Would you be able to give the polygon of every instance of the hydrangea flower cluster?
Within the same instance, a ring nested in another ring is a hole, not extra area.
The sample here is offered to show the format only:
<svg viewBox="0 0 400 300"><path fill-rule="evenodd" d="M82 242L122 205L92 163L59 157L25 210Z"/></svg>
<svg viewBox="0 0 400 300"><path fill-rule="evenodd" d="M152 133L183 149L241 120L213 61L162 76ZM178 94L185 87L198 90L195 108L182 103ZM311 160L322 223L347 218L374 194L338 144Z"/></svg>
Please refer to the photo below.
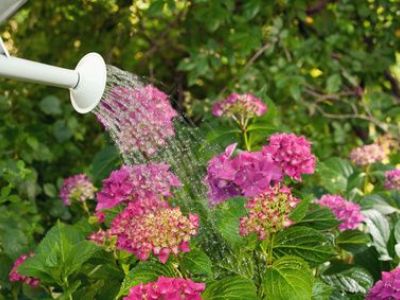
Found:
<svg viewBox="0 0 400 300"><path fill-rule="evenodd" d="M126 300L141 300L145 299L172 300L201 300L201 294L205 288L205 283L196 283L189 279L164 277L160 276L156 282L152 282L145 284L140 284L135 286L131 288L128 296L123 298Z"/></svg>
<svg viewBox="0 0 400 300"><path fill-rule="evenodd" d="M196 235L199 227L199 219L197 215L191 214L187 217L182 214L180 208L171 208L167 202L152 198L144 200L139 200L129 203L127 207L113 220L110 231L110 235L117 237L117 247L123 249L136 255L141 260L147 260L151 253L158 257L160 262L166 263L171 253L176 255L180 252L190 252L189 243L191 236Z"/></svg>
<svg viewBox="0 0 400 300"><path fill-rule="evenodd" d="M250 197L255 196L266 190L272 183L280 181L282 177L282 173L280 168L274 161L269 153L257 152L251 152L243 151L233 158L233 153L236 147L235 143L226 148L225 152L216 156L209 161L207 171L207 175L205 179L209 189L209 197L211 204L217 204L235 196L243 196Z"/></svg>
<svg viewBox="0 0 400 300"><path fill-rule="evenodd" d="M341 221L339 228L340 231L356 229L364 219L363 215L362 215L360 210L360 206L357 204L346 200L340 196L336 195L323 195L316 203L322 206L330 208L330 209L339 221Z"/></svg>
<svg viewBox="0 0 400 300"><path fill-rule="evenodd" d="M65 179L62 187L60 191L60 196L66 206L71 205L72 202L75 201L83 202L89 199L93 199L95 195L96 189L92 183L86 175L82 174L78 174Z"/></svg>
<svg viewBox="0 0 400 300"><path fill-rule="evenodd" d="M303 136L297 136L294 134L278 133L272 135L269 139L269 145L263 147L263 153L270 153L275 161L278 162L281 167L284 174L298 181L301 181L301 174L311 174L315 172L316 158L311 151L311 143Z"/></svg>
<svg viewBox="0 0 400 300"><path fill-rule="evenodd" d="M37 287L40 283L39 279L27 276L22 275L18 272L18 268L25 260L34 255L33 253L28 253L30 254L26 254L22 255L15 261L13 266L9 274L9 280L12 282L22 282L29 285L33 287Z"/></svg>
<svg viewBox="0 0 400 300"><path fill-rule="evenodd" d="M246 204L246 208L248 209L248 216L242 217L240 220L240 233L243 237L252 233L256 233L260 240L264 240L270 233L276 232L292 224L292 222L289 218L290 212L296 207L300 200L293 196L290 189L284 185L280 187L278 185L272 187L263 193L254 198L250 199Z"/></svg>
<svg viewBox="0 0 400 300"><path fill-rule="evenodd" d="M389 300L400 299L400 268L397 268L389 272L382 272L382 279L375 283L375 284L370 290L365 300Z"/></svg>
<svg viewBox="0 0 400 300"><path fill-rule="evenodd" d="M123 166L118 170L112 172L108 178L103 181L103 188L97 195L97 211L111 208L122 202L131 201L143 198L159 198L172 196L171 188L181 186L181 183L178 178L169 170L169 165L162 163L157 164L145 164L129 166Z"/></svg>
<svg viewBox="0 0 400 300"><path fill-rule="evenodd" d="M227 117L231 117L237 120L240 120L263 115L267 110L267 106L259 99L253 95L248 93L242 94L233 93L224 100L215 103L212 108L212 112L214 116L220 117L222 116Z"/></svg>
<svg viewBox="0 0 400 300"><path fill-rule="evenodd" d="M147 85L143 87L133 88L123 87L119 86L110 91L107 97L100 102L97 113L97 117L102 124L114 134L121 150L124 154L129 154L133 151L139 151L146 156L150 156L156 153L161 146L164 146L169 138L175 135L173 120L178 114L172 107L167 95L151 85Z"/></svg>
<svg viewBox="0 0 400 300"><path fill-rule="evenodd" d="M378 162L380 162L386 159L386 155L384 149L380 146L377 144L369 144L371 145L366 145L359 147L353 149L350 154L350 160L356 165L361 166L365 166Z"/></svg>
<svg viewBox="0 0 400 300"><path fill-rule="evenodd" d="M400 169L395 169L393 170L392 170L385 172L385 187L386 189L395 190L399 190L400 192Z"/></svg>

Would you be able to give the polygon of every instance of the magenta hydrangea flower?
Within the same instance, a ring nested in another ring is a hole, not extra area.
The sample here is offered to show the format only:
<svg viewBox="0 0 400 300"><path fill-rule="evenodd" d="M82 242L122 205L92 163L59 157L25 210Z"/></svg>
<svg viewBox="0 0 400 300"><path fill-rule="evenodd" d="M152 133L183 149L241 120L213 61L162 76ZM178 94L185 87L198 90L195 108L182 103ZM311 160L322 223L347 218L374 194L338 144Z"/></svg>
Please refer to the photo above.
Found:
<svg viewBox="0 0 400 300"><path fill-rule="evenodd" d="M270 136L269 141L269 145L263 147L263 153L269 153L273 158L281 167L284 174L300 182L302 174L314 174L316 163L316 158L311 151L311 143L303 136L298 136L294 134L282 133L278 133Z"/></svg>
<svg viewBox="0 0 400 300"><path fill-rule="evenodd" d="M128 155L134 151L138 151L147 157L156 153L160 147L166 145L169 138L175 135L173 120L178 114L172 107L167 95L151 85L145 85L147 86L134 88L121 87L117 87L110 91L107 97L101 101L96 112L98 120L113 134L122 152Z"/></svg>
<svg viewBox="0 0 400 300"><path fill-rule="evenodd" d="M292 221L290 220L289 215L300 201L292 195L291 190L285 186L277 186L269 188L269 189L256 197L251 199L245 204L248 211L248 215L240 219L240 233L243 237L252 233L256 233L261 241L263 240L272 233L280 230L291 225Z"/></svg>
<svg viewBox="0 0 400 300"><path fill-rule="evenodd" d="M359 147L353 149L350 154L350 160L356 165L361 166L365 166L378 162L380 162L386 159L386 154L384 150L380 145L376 144L369 144L371 145L366 145Z"/></svg>
<svg viewBox="0 0 400 300"><path fill-rule="evenodd" d="M249 93L243 94L232 93L224 100L215 103L212 108L212 112L214 116L220 117L222 116L227 117L231 117L239 121L253 117L257 116L261 116L267 112L267 106L260 99Z"/></svg>
<svg viewBox="0 0 400 300"><path fill-rule="evenodd" d="M392 170L385 172L385 188L391 190L400 190L400 169L395 169L393 170Z"/></svg>
<svg viewBox="0 0 400 300"><path fill-rule="evenodd" d="M209 191L208 195L211 204L217 204L235 196L243 196L250 197L255 196L264 191L274 182L279 182L283 176L279 167L273 160L269 153L241 151L237 156L233 157L233 153L236 147L235 143L226 148L225 152L216 156L209 161L207 171L207 175L205 179Z"/></svg>
<svg viewBox="0 0 400 300"><path fill-rule="evenodd" d="M94 199L96 189L92 183L89 179L85 174L78 174L65 179L62 187L60 191L60 196L66 206L71 205L72 202L75 201L83 202L89 199Z"/></svg>
<svg viewBox="0 0 400 300"><path fill-rule="evenodd" d="M330 208L330 209L339 221L341 221L339 228L340 231L356 229L364 219L364 217L361 213L359 204L354 203L346 200L340 196L336 195L323 195L316 203L322 206Z"/></svg>
<svg viewBox="0 0 400 300"><path fill-rule="evenodd" d="M113 220L110 232L110 236L116 236L117 240L117 247L132 253L140 260L147 260L152 252L160 261L165 264L171 254L177 255L180 252L186 252L190 251L189 244L191 237L197 234L199 223L199 219L197 215L189 213L188 217L184 216L179 208L171 208L167 202L152 198L144 199L132 202Z"/></svg>
<svg viewBox="0 0 400 300"><path fill-rule="evenodd" d="M12 282L22 282L29 285L33 287L36 287L40 285L40 280L36 278L31 277L22 275L18 272L18 268L25 260L34 255L33 253L28 253L30 254L26 254L22 255L15 261L13 266L9 274L9 280Z"/></svg>
<svg viewBox="0 0 400 300"><path fill-rule="evenodd" d="M382 272L382 279L375 283L375 284L370 290L365 300L393 300L400 299L400 268L397 268L389 272Z"/></svg>
<svg viewBox="0 0 400 300"><path fill-rule="evenodd" d="M145 164L129 166L122 166L119 170L113 171L109 177L103 181L103 188L97 195L97 204L96 211L100 210L109 209L117 205L122 202L131 201L143 198L159 198L172 196L171 188L176 187L181 187L181 182L169 169L169 165L162 163L156 164Z"/></svg>
<svg viewBox="0 0 400 300"><path fill-rule="evenodd" d="M172 278L160 276L156 282L151 282L149 283L136 285L131 288L128 296L123 298L126 300L141 300L145 299L170 300L201 300L201 294L205 289L205 283L196 283L189 279L177 278Z"/></svg>

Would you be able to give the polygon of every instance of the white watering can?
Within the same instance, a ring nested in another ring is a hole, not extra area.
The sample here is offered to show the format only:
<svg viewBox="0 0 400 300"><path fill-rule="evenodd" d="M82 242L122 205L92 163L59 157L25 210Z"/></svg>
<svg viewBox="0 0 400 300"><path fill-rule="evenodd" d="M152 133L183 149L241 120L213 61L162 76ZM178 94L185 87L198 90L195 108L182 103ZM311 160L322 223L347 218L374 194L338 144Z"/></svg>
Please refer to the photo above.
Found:
<svg viewBox="0 0 400 300"><path fill-rule="evenodd" d="M90 53L84 56L79 62L75 70L70 70L10 56L5 47L3 42L0 37L0 76L25 81L32 82L69 89L71 102L76 111L83 114L89 112L95 108L101 99L105 89L107 76L106 65L102 57L96 53ZM0 0L0 23L4 22L7 18L14 14L27 0Z"/></svg>

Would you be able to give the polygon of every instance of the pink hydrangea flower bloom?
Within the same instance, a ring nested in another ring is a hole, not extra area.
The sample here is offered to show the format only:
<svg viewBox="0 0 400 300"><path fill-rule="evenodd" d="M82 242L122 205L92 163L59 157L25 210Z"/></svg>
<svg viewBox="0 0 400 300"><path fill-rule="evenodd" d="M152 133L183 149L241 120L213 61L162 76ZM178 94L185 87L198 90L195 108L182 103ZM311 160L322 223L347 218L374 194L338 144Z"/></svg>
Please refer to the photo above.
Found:
<svg viewBox="0 0 400 300"><path fill-rule="evenodd" d="M190 251L189 244L191 237L197 234L199 223L199 219L197 215L189 213L188 217L184 216L179 208L171 208L167 202L152 198L130 202L128 205L113 221L110 231L110 235L117 237L117 247L123 249L136 255L139 260L147 260L152 252L162 263L166 262L171 254L177 255L180 252L186 252Z"/></svg>
<svg viewBox="0 0 400 300"><path fill-rule="evenodd" d="M323 195L316 203L322 206L330 208L330 209L336 217L341 223L339 226L339 230L342 231L350 229L356 229L364 219L364 217L361 213L359 204L354 203L346 200L340 196L336 195Z"/></svg>
<svg viewBox="0 0 400 300"><path fill-rule="evenodd" d="M392 170L385 172L385 188L391 190L400 190L400 169L395 169L393 170Z"/></svg>
<svg viewBox="0 0 400 300"><path fill-rule="evenodd" d="M382 272L382 279L375 283L375 284L370 290L365 300L391 300L400 299L400 268L397 268L389 272Z"/></svg>
<svg viewBox="0 0 400 300"><path fill-rule="evenodd" d="M33 287L37 287L40 283L39 279L27 276L22 275L18 272L18 268L25 260L34 255L33 253L28 253L30 254L25 254L20 256L14 263L12 269L9 274L9 280L12 282L22 282L29 285Z"/></svg>
<svg viewBox="0 0 400 300"><path fill-rule="evenodd" d="M189 279L177 278L172 278L160 276L156 282L151 282L149 283L136 285L131 288L128 296L123 298L126 300L141 300L145 299L172 300L201 300L201 294L205 289L205 283L196 283Z"/></svg>
<svg viewBox="0 0 400 300"><path fill-rule="evenodd" d="M175 135L173 120L178 114L172 107L167 95L151 85L136 88L117 87L110 91L107 97L100 102L97 112L96 112L98 120L113 134L122 152L129 155L133 151L138 151L147 157L156 153L159 148L167 144L167 140Z"/></svg>
<svg viewBox="0 0 400 300"><path fill-rule="evenodd" d="M248 210L248 215L240 219L240 233L243 237L252 233L256 233L260 240L264 240L271 233L276 232L292 224L292 222L289 218L289 215L297 205L300 200L294 197L288 187L284 186L279 187L278 185L269 189L256 197L251 199L246 203L246 207Z"/></svg>
<svg viewBox="0 0 400 300"><path fill-rule="evenodd" d="M109 237L109 232L102 229L101 229L96 232L91 233L88 237L88 241L89 240L99 245L103 245Z"/></svg>
<svg viewBox="0 0 400 300"><path fill-rule="evenodd" d="M217 204L235 196L241 196L252 197L264 191L274 182L280 181L283 176L279 167L273 160L270 154L259 152L251 152L243 151L233 158L233 153L236 147L235 143L226 148L225 152L216 156L209 161L205 181L209 190L209 199L211 204Z"/></svg>
<svg viewBox="0 0 400 300"><path fill-rule="evenodd" d="M129 166L122 166L119 170L113 171L109 177L103 181L103 188L97 195L97 211L111 208L122 202L131 201L143 198L152 198L168 197L172 196L171 188L176 187L181 187L181 182L169 169L169 165L162 163L156 164L145 164Z"/></svg>
<svg viewBox="0 0 400 300"><path fill-rule="evenodd" d="M314 174L316 163L316 158L311 151L311 143L303 136L297 136L294 134L278 133L270 136L269 141L269 145L263 147L263 153L269 153L273 158L281 167L284 174L300 182L302 174Z"/></svg>
<svg viewBox="0 0 400 300"><path fill-rule="evenodd" d="M66 206L71 205L71 202L76 201L83 202L89 199L93 199L95 195L96 189L92 183L86 175L82 174L78 174L65 179L62 187L60 191L60 196Z"/></svg>
<svg viewBox="0 0 400 300"><path fill-rule="evenodd" d="M353 149L350 154L350 160L356 165L361 166L365 166L378 162L380 162L386 159L386 154L383 148L377 144L369 144L371 145L366 145L359 147Z"/></svg>
<svg viewBox="0 0 400 300"><path fill-rule="evenodd" d="M261 116L267 112L267 106L262 101L253 95L248 93L242 94L233 93L224 100L215 103L212 108L212 112L214 116L221 117L221 116L234 118L238 120L249 118L257 116Z"/></svg>

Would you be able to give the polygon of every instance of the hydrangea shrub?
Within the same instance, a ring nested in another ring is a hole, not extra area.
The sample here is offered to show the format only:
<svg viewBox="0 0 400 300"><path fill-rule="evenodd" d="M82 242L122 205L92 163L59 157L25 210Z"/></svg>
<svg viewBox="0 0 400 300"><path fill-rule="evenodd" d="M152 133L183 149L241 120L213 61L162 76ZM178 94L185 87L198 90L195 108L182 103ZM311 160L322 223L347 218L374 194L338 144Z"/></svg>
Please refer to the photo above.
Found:
<svg viewBox="0 0 400 300"><path fill-rule="evenodd" d="M147 158L147 162L120 165L92 183L87 175L79 174L66 178L60 188L60 197L69 213L77 215L68 225L58 222L47 234L37 247L31 247L31 253L17 258L9 272L9 280L14 289L30 287L44 297L70 299L185 299L189 300L206 299L301 299L395 299L399 297L397 263L400 258L400 237L398 212L399 170L389 161L392 154L376 143L352 149L349 160L334 157L320 162L314 152L315 144L302 132L283 132L280 127L261 137L255 129L269 114L264 100L249 93L234 93L213 105L212 114L237 134L235 143L225 143L220 151L212 152L197 175L198 181L178 176L180 169L190 166L149 159L163 148L176 133L172 120L178 115L170 106L167 96L151 85L132 89L123 88L112 90L100 108L98 117L105 127L111 126L103 114L122 110L119 145L123 154L128 151L139 152ZM131 103L141 104L143 111L131 112ZM137 131L142 124L145 128L143 138ZM155 145L151 141L151 133L159 140ZM189 205L187 195L194 198Z"/></svg>

